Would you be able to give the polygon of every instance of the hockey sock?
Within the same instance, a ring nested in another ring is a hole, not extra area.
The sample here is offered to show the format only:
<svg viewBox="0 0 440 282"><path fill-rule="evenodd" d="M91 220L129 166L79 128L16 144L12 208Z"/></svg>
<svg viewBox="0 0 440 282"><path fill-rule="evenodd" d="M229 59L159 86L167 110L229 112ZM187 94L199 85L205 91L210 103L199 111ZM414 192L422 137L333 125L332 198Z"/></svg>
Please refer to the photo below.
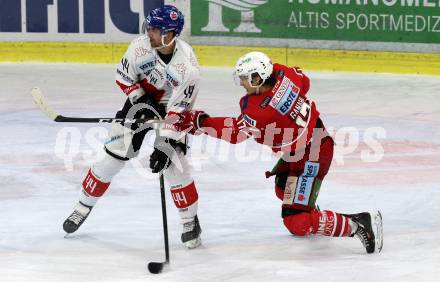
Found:
<svg viewBox="0 0 440 282"><path fill-rule="evenodd" d="M89 170L82 184L83 189L80 194L80 202L88 206L94 206L99 198L103 195L108 188L113 177L115 175L120 171L125 164L125 162L112 157L112 156L106 154L104 158L100 161L94 164Z"/></svg>
<svg viewBox="0 0 440 282"><path fill-rule="evenodd" d="M197 208L198 194L194 182L191 182L190 184L182 187L182 185L172 187L171 190L172 197L176 207L179 209L179 214L182 219L194 217L197 213Z"/></svg>
<svg viewBox="0 0 440 282"><path fill-rule="evenodd" d="M110 184L110 182L104 182L95 176L91 168L89 170L82 184L83 190L82 188L82 192L80 196L80 202L88 206L93 206L97 203L98 198L102 196L108 188Z"/></svg>
<svg viewBox="0 0 440 282"><path fill-rule="evenodd" d="M304 212L289 216L284 218L284 224L291 233L298 236L303 236L311 234L316 234L335 237L350 236L352 232L352 222L350 218L338 213L331 211L323 211L313 210L309 212Z"/></svg>

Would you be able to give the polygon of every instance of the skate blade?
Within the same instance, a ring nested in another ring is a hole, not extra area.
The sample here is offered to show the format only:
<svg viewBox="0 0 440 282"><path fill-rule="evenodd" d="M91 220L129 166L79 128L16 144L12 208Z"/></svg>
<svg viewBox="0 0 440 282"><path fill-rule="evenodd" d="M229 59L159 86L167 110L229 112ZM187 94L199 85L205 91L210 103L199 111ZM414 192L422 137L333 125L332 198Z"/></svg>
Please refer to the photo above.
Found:
<svg viewBox="0 0 440 282"><path fill-rule="evenodd" d="M382 249L383 245L383 233L382 216L380 212L381 211L376 211L374 215L374 222L373 231L375 234L375 240L376 252L380 253Z"/></svg>

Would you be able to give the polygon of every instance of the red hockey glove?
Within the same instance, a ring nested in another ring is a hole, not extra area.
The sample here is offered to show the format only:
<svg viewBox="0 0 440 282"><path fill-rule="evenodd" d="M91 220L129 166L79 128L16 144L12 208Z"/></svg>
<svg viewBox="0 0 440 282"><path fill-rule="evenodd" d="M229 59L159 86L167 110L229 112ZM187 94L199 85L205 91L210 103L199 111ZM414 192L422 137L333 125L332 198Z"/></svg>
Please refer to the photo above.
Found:
<svg viewBox="0 0 440 282"><path fill-rule="evenodd" d="M188 111L181 113L177 114L180 116L180 120L176 124L180 131L187 131L191 134L195 135L199 135L203 133L203 130L201 130L203 119L204 119L210 116L203 111L198 111L194 110L196 111Z"/></svg>

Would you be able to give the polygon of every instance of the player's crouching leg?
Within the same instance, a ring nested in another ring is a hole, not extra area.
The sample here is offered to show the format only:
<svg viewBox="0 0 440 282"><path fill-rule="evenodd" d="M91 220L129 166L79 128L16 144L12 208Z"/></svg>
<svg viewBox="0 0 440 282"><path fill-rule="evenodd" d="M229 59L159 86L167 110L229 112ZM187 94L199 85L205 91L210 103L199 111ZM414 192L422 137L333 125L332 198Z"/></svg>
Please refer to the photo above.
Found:
<svg viewBox="0 0 440 282"><path fill-rule="evenodd" d="M315 209L308 212L302 212L300 211L296 214L287 216L282 219L287 229L293 234L299 236L303 236L311 234L317 234L326 236L339 237L350 236L353 225L351 220L346 216L330 211L319 211Z"/></svg>
<svg viewBox="0 0 440 282"><path fill-rule="evenodd" d="M309 212L305 211L294 210L290 211L291 215L287 215L283 219L284 224L289 231L294 235L299 236L304 236L312 234L335 237L351 237L355 236L359 238L367 253L380 252L382 248L382 219L379 211L374 214L366 213L350 214L352 215L341 214L331 211L319 211L314 209Z"/></svg>

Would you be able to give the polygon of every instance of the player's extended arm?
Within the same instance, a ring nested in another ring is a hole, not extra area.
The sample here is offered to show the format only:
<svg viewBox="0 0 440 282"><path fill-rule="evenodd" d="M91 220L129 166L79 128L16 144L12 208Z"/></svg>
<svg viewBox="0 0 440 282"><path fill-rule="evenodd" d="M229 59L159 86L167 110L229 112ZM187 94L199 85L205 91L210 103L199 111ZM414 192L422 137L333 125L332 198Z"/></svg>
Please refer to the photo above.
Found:
<svg viewBox="0 0 440 282"><path fill-rule="evenodd" d="M203 133L208 135L228 142L234 144L242 142L251 136L245 130L244 122L240 115L240 118L224 117L211 117L203 111L192 110L194 111L188 111L178 114L180 118L176 125L182 131L187 131L191 134L198 135Z"/></svg>

